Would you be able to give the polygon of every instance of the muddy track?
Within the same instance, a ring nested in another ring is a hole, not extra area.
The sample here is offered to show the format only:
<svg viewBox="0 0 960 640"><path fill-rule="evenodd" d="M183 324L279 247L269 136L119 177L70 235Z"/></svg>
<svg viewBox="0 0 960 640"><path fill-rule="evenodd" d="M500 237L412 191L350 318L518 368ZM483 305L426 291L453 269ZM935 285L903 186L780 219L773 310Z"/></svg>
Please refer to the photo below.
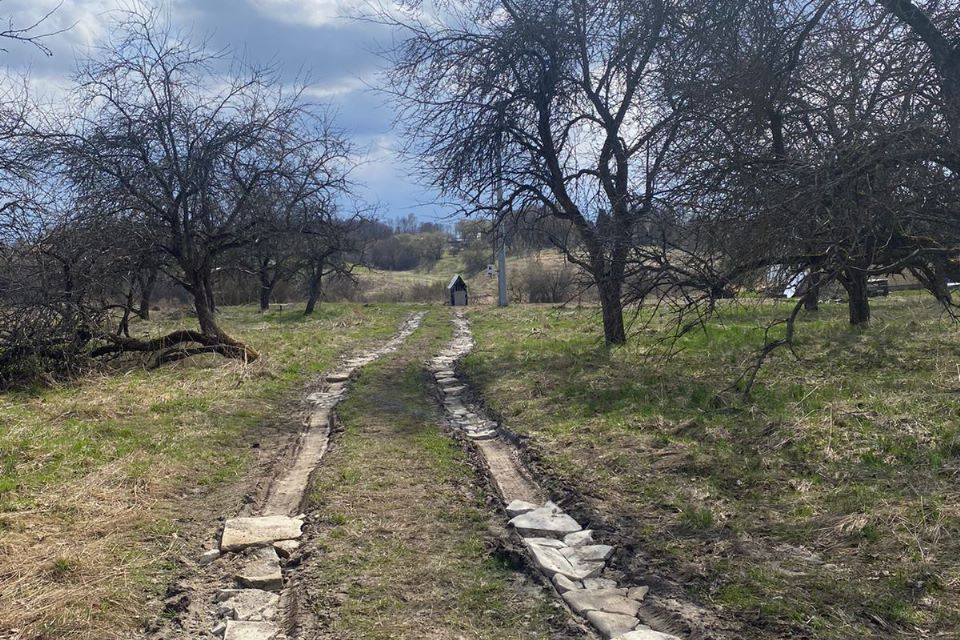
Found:
<svg viewBox="0 0 960 640"><path fill-rule="evenodd" d="M285 571L308 559L298 553L299 541L306 518L300 511L306 499L311 478L326 451L336 423L335 408L347 393L350 382L361 368L398 349L419 326L425 314L419 313L409 317L391 339L377 348L344 359L336 369L322 377L317 390L307 397L301 432L272 462L256 469L242 507L223 519L216 537L220 542L205 545L209 549L190 563L182 576L168 587L164 604L164 621L153 624L142 637L152 640L179 640L203 638L221 638L225 640L282 640L297 627L299 600L286 583ZM215 538L213 530L206 537Z"/></svg>
<svg viewBox="0 0 960 640"><path fill-rule="evenodd" d="M539 466L525 464L527 446L485 410L482 399L456 369L457 362L472 350L473 342L468 323L461 312L454 316L455 336L442 353L432 360L429 366L435 377L440 399L446 410L450 426L476 449L475 458L498 493L510 524L523 546L528 563L548 578L557 598L564 602L571 614L587 619L599 637L627 640L665 640L672 638L703 640L727 637L712 632L721 626L709 611L685 600L681 587L671 580L645 575L644 585L635 580L643 573L637 569L638 550L620 546L623 538L607 520L597 518L575 487L558 487L547 478L541 479ZM598 523L593 531L581 527L581 523ZM557 503L546 501L548 494L557 497ZM594 536L609 544L595 544Z"/></svg>

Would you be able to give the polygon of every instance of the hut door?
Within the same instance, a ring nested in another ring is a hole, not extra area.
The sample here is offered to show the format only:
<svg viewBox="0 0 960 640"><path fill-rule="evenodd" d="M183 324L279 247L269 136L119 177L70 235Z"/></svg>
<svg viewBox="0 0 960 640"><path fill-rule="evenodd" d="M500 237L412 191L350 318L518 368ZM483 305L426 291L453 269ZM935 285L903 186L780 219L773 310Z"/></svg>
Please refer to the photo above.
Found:
<svg viewBox="0 0 960 640"><path fill-rule="evenodd" d="M454 293L454 306L467 306L467 300L466 291L460 290L455 290Z"/></svg>

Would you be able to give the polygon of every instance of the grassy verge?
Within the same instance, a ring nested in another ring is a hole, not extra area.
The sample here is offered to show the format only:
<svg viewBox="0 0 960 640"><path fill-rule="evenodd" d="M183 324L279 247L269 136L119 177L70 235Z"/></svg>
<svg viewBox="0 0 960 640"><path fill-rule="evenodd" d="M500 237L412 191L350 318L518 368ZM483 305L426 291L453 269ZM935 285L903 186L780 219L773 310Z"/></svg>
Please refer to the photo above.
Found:
<svg viewBox="0 0 960 640"><path fill-rule="evenodd" d="M322 522L316 542L320 552L313 555L314 573L306 578L314 597L313 606L324 622L324 637L378 639L544 639L552 637L546 621L555 612L539 590L524 586L524 579L490 555L487 546L492 519L474 483L474 473L458 445L439 428L437 407L426 395L427 376L422 361L450 337L450 324L445 312L432 314L399 354L366 369L339 410L346 431L321 468L313 494L314 512Z"/></svg>
<svg viewBox="0 0 960 640"><path fill-rule="evenodd" d="M828 305L798 325L800 363L783 351L771 360L750 403L716 403L717 393L729 385L762 342L764 327L787 309L777 304L725 308L722 323L682 340L680 354L666 361L653 357L656 331L645 332L624 348L608 351L599 344L599 317L593 309L557 311L542 307L478 310L470 315L479 346L465 366L512 429L530 436L546 471L556 480L579 487L591 508L618 523L620 531L653 559L653 566L631 566L640 576L647 570L679 580L695 597L743 624L746 638L818 638L823 640L943 634L951 638L960 631L960 498L956 484L960 463L960 332L925 298L905 293L875 302L875 319L868 331L849 329L843 305Z"/></svg>
<svg viewBox="0 0 960 640"><path fill-rule="evenodd" d="M217 515L201 509L204 496L236 483L258 457L257 444L267 428L296 429L284 419L304 382L330 366L338 354L390 336L411 308L326 305L309 319L295 313L260 315L250 308L228 308L220 315L226 329L263 353L263 359L247 366L215 357L196 358L153 371L138 369L92 376L68 385L0 395L0 637L48 639L127 638L147 615L142 602L164 587L179 555L195 553L196 541L186 541L180 531L192 521ZM151 324L156 330L187 322L168 317Z"/></svg>

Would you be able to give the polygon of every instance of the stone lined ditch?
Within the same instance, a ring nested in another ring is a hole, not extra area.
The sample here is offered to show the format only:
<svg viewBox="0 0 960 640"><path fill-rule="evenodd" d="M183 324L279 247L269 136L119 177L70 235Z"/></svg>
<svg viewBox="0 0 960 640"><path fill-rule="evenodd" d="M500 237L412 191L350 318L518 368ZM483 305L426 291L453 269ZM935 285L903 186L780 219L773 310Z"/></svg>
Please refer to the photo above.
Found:
<svg viewBox="0 0 960 640"><path fill-rule="evenodd" d="M552 582L557 594L573 613L587 619L602 638L620 640L679 640L677 636L655 630L650 625L658 622L642 613L642 604L649 590L647 586L620 585L614 580L603 576L614 550L613 546L595 543L592 533L554 503L550 502L520 460L517 449L504 435L499 424L486 416L481 407L466 398L468 389L454 369L456 363L471 351L474 345L468 322L461 312L454 316L455 331L453 340L429 364L438 385L451 426L475 442L489 475L499 492L509 518L508 524L520 537L533 565Z"/></svg>
<svg viewBox="0 0 960 640"><path fill-rule="evenodd" d="M270 481L264 502L258 513L242 517L227 518L224 522L218 548L207 551L199 559L199 564L208 568L209 580L222 583L211 589L213 603L197 602L204 609L186 631L190 637L221 637L225 640L284 640L287 636L284 628L284 604L289 598L285 591L283 560L294 561L306 516L299 513L304 502L311 476L326 452L334 421L334 409L345 396L350 381L359 369L388 354L395 352L419 327L425 314L419 313L407 319L393 337L379 348L345 359L335 371L325 376L323 389L308 396L308 402L312 405L306 426L281 473ZM211 629L199 628L209 619Z"/></svg>

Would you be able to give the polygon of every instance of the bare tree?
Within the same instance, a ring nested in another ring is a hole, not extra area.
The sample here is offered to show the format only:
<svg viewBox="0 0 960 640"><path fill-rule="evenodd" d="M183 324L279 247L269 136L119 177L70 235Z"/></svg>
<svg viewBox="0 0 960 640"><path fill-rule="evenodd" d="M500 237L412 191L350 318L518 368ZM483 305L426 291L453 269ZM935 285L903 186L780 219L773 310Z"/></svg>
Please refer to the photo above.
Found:
<svg viewBox="0 0 960 640"><path fill-rule="evenodd" d="M234 71L226 76L214 72L225 63L223 54L211 54L162 22L156 12L129 12L114 31L116 39L82 67L78 80L76 120L61 146L77 189L88 194L106 194L137 215L139 226L150 233L150 241L170 257L168 275L192 294L200 331L179 331L159 339L145 342L117 337L97 353L130 350L166 352L162 359L209 352L250 359L258 354L224 332L216 320L213 275L219 261L229 252L249 243L264 202L281 192L288 207L324 191L338 189L344 183L346 147L341 136L331 129L323 113L317 113L301 100L302 91L285 92L269 70L251 69L234 63Z"/></svg>
<svg viewBox="0 0 960 640"><path fill-rule="evenodd" d="M462 3L441 3L440 17L402 22L384 18L402 30L406 39L391 54L390 91L397 99L412 151L422 158L427 179L448 194L465 201L470 212L486 212L501 221L508 209L541 209L572 226L578 244L559 246L569 259L590 274L602 306L604 337L608 344L624 343L623 286L628 274L635 232L650 215L668 187L662 179L663 166L679 127L681 106L671 97L666 44L679 14L678 3L661 0L531 0L475 0ZM505 191L502 203L496 196L499 186Z"/></svg>

